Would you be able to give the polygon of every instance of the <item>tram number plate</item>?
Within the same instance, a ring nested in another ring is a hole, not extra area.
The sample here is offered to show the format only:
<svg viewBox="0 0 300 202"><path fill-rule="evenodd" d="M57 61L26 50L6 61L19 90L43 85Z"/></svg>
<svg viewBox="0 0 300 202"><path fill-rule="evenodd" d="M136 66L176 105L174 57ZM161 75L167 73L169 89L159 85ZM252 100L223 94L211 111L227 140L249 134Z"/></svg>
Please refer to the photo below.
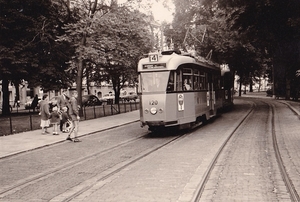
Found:
<svg viewBox="0 0 300 202"><path fill-rule="evenodd" d="M157 62L158 60L158 54L152 54L150 55L149 56L149 61L152 62Z"/></svg>

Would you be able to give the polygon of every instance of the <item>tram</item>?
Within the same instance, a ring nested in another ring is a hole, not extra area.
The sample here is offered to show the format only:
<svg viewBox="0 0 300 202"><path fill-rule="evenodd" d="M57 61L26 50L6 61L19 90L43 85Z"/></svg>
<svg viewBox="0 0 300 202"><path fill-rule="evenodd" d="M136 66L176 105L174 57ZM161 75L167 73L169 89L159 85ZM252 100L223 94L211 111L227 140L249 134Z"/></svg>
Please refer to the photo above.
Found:
<svg viewBox="0 0 300 202"><path fill-rule="evenodd" d="M232 97L232 77L229 70L221 71L221 67L211 63L196 61L196 59L190 56L184 55L179 52L173 51L167 51L159 53L149 53L148 57L141 59L138 64L138 80L139 78L138 92L140 99L140 118L141 126L148 126L150 131L155 131L159 129L171 127L178 127L178 129L190 128L206 121L216 115L218 110L226 106L230 106L233 102Z"/></svg>

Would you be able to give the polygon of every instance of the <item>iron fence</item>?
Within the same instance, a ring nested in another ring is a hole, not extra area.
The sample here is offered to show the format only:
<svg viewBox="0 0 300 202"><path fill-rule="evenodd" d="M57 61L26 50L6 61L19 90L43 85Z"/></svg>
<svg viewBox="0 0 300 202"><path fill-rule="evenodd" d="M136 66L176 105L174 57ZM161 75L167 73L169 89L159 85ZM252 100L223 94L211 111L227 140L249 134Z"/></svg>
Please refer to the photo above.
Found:
<svg viewBox="0 0 300 202"><path fill-rule="evenodd" d="M40 129L40 116L37 111L30 110L24 111L24 110L17 113L12 113L8 116L4 116L0 117L0 136L10 135L12 134L24 132L34 130ZM133 101L125 102L117 104L109 104L105 103L99 106L91 106L83 108L83 116L80 120L86 120L98 118L133 111L139 109L139 102Z"/></svg>

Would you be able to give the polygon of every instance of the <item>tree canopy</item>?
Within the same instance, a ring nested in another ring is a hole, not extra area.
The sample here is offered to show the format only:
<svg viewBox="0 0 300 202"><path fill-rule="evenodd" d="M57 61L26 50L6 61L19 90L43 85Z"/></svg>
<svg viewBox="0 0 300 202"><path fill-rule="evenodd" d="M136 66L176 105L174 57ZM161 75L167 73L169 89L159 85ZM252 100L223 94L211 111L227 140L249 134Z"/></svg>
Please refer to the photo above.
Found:
<svg viewBox="0 0 300 202"><path fill-rule="evenodd" d="M1 50L0 63L3 97L3 114L9 113L9 101L8 86L9 82L19 83L23 80L27 80L31 87L41 86L45 91L58 89L70 86L75 80L81 99L81 91L83 76L89 81L113 80L117 91L121 87L118 81L134 80L136 72L135 68L138 59L144 52L148 52L152 45L149 41L153 42L148 25L145 21L146 16L134 9L129 9L129 6L120 6L114 1L95 1L85 0L78 2L72 2L64 0L32 0L26 1L14 0L10 1L0 0L1 22L1 40L0 44Z"/></svg>
<svg viewBox="0 0 300 202"><path fill-rule="evenodd" d="M22 80L26 79L32 87L41 86L45 91L59 89L70 85L76 80L80 103L83 78L86 78L87 84L91 81L99 82L104 80L112 82L117 96L124 83L136 80L136 67L139 57L153 48L156 40L151 31L151 16L144 14L137 10L141 1L129 1L121 6L116 0L105 1L101 0L83 0L79 1L59 0L0 0L0 19L1 25L0 40L0 80L2 80L3 102L3 113L9 113L8 82L18 85ZM233 72L240 76L240 82L244 84L251 84L253 79L267 75L275 81L274 85L284 85L287 99L293 92L299 92L299 79L296 75L300 61L300 4L299 0L261 0L255 1L237 0L173 0L175 7L174 20L171 27L167 22L162 25L169 44L174 44L175 48L181 48L187 50L194 50L198 55L219 63L227 63ZM284 75L284 84L275 82L278 75Z"/></svg>
<svg viewBox="0 0 300 202"><path fill-rule="evenodd" d="M296 66L299 67L300 3L298 0L291 0L285 1L275 0L263 1L265 0L251 1L242 0L238 1L230 0L216 0L212 1L202 0L190 0L186 1L174 0L176 8L175 18L173 23L176 34L176 41L178 46L184 48L184 46L195 49L198 54L204 57L211 56L212 59L220 63L228 63L232 70L239 75L242 80L250 80L246 78L252 76L258 73L263 74L269 73L272 77L271 70L278 58L289 62L284 65L280 65L278 68L286 69L286 72L294 72L290 76L295 76Z"/></svg>
<svg viewBox="0 0 300 202"><path fill-rule="evenodd" d="M148 52L152 48L151 39L151 35L149 27L146 21L147 17L137 10L132 10L127 7L118 5L113 1L108 4L103 4L102 2L94 1L92 6L83 6L88 4L78 4L78 10L81 16L80 20L75 23L70 23L65 26L66 34L59 37L59 41L66 41L73 44L75 48L75 54L70 61L71 65L69 71L77 73L77 91L81 93L82 78L85 76L90 81L102 81L100 80L112 81L114 89L116 93L116 102L118 102L119 94L121 88L125 81L133 80L136 73L136 67L138 59L144 52Z"/></svg>
<svg viewBox="0 0 300 202"><path fill-rule="evenodd" d="M72 52L67 43L64 48L55 42L56 36L60 34L62 22L60 7L49 0L30 0L26 1L14 0L9 1L5 0L0 0L0 12L1 30L0 35L1 39L0 44L0 68L1 72L0 77L2 81L3 101L3 114L9 113L9 106L8 85L10 81L16 84L23 80L28 81L31 86L40 86L47 91L60 88L67 85L69 80L63 69L67 68L67 63L69 57L68 52Z"/></svg>

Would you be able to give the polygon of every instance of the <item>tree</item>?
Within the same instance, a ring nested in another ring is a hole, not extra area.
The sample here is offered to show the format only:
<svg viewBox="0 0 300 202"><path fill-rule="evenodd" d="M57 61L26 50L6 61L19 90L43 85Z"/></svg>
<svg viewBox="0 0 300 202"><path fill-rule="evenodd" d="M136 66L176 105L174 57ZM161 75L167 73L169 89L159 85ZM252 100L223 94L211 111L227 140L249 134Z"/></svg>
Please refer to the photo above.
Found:
<svg viewBox="0 0 300 202"><path fill-rule="evenodd" d="M82 81L83 75L90 81L96 81L103 80L112 81L116 96L116 102L118 102L120 90L125 82L129 80L135 69L139 57L144 51L148 51L151 46L150 39L148 35L149 31L144 20L145 17L137 11L133 11L126 7L117 5L113 2L109 5L105 5L94 1L93 4L82 5L78 5L81 9L81 20L75 23L69 24L65 27L67 33L58 40L65 40L69 42L73 42L76 49L76 56L73 58L70 69L77 72L77 91L81 93Z"/></svg>
<svg viewBox="0 0 300 202"><path fill-rule="evenodd" d="M101 41L100 49L104 50L104 60L97 60L98 67L100 67L104 70L107 82L111 79L115 93L115 102L118 103L119 99L120 91L125 82L136 81L137 69L137 63L143 53L148 53L151 48L153 47L150 30L146 20L146 16L138 11L131 11L124 7L122 7L117 10L107 15L99 22L98 27L101 27L101 30L97 30L97 33L100 33L94 41Z"/></svg>
<svg viewBox="0 0 300 202"><path fill-rule="evenodd" d="M8 1L4 0L0 0L0 12L1 30L0 35L1 39L0 44L0 67L1 71L0 80L2 80L3 99L2 114L9 114L9 102L8 85L10 81L16 82L25 79L29 82L31 86L35 86L39 85L47 89L58 88L65 84L66 76L64 71L68 51L64 51L63 47L55 43L55 37L58 33L59 27L60 29L58 6L50 0L30 0L26 1L14 0Z"/></svg>
<svg viewBox="0 0 300 202"><path fill-rule="evenodd" d="M181 30L184 30L182 24L188 24L193 33L194 37L189 40L183 40L190 46L194 46L203 57L203 49L205 53L209 50L213 51L212 58L218 62L224 62L229 63L230 68L232 69L243 77L248 75L247 71L250 69L250 76L258 72L265 73L258 69L265 69L265 61L276 58L282 58L279 66L284 65L287 70L285 74L290 78L289 72L294 72L295 67L290 71L289 69L297 64L297 57L288 57L292 60L286 60L286 55L292 56L288 52L291 47L294 53L298 52L298 48L290 46L296 42L299 41L300 31L299 25L300 19L300 2L295 0L283 1L276 0L264 1L251 1L217 0L213 1L199 0L189 0L179 7L182 2L178 0L174 0L176 7L176 12L175 16L176 23L181 25ZM290 82L286 79L287 90ZM241 59L240 51L244 53ZM185 37L180 35L181 41ZM201 30L201 26L206 28ZM202 34L202 40L199 40ZM281 55L278 53L287 53ZM244 68L246 64L248 67Z"/></svg>
<svg viewBox="0 0 300 202"><path fill-rule="evenodd" d="M78 101L80 105L82 101L82 88L83 74L86 68L87 63L90 59L91 55L95 55L94 49L91 45L92 41L91 36L94 32L92 28L95 20L100 19L108 13L117 3L113 0L109 3L111 4L106 4L97 0L93 1L89 0L82 0L81 2L77 2L72 6L76 7L77 13L80 19L75 22L68 23L64 28L66 34L58 37L58 40L62 42L65 41L72 44L75 49L75 53L70 62L69 72L74 72L76 75L76 89L78 93Z"/></svg>
<svg viewBox="0 0 300 202"><path fill-rule="evenodd" d="M297 56L300 47L299 44L300 30L299 26L300 18L300 2L295 0L281 1L277 0L263 1L228 1L222 0L222 6L240 11L237 12L229 18L228 18L231 23L231 30L235 30L244 35L246 39L251 42L256 49L260 50L260 53L267 53L272 60L273 74L272 74L274 82L275 88L281 91L276 93L283 95L289 100L290 95L291 81L293 80L294 74L297 64L299 65L299 53ZM280 90L283 85L285 87Z"/></svg>

